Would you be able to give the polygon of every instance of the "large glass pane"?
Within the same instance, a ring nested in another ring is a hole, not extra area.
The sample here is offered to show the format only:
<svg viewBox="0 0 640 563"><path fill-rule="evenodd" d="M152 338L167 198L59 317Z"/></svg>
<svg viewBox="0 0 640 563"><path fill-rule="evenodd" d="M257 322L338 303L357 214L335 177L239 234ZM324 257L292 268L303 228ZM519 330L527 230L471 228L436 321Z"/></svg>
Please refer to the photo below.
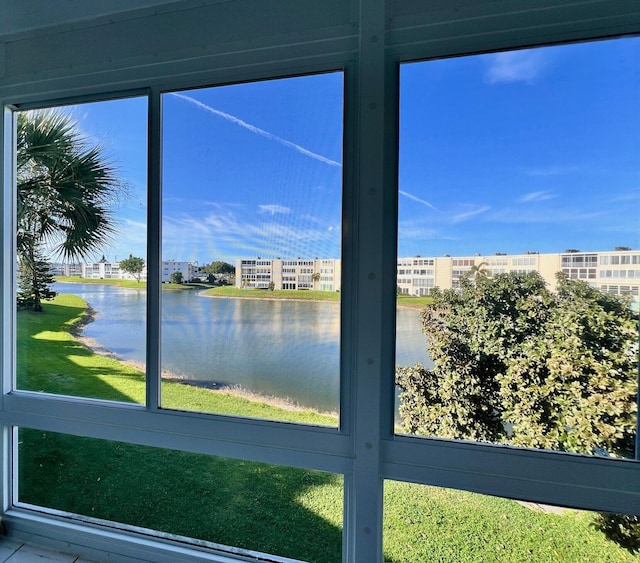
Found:
<svg viewBox="0 0 640 563"><path fill-rule="evenodd" d="M341 240L343 76L338 72L169 93L163 95L163 198L162 331L162 407L336 426L339 407Z"/></svg>
<svg viewBox="0 0 640 563"><path fill-rule="evenodd" d="M511 500L451 489L385 480L384 507L384 562L409 563L436 561L443 563L529 561L555 563L559 561L638 561L630 544L630 532L637 523L637 517L618 515L605 515L553 506Z"/></svg>
<svg viewBox="0 0 640 563"><path fill-rule="evenodd" d="M17 125L17 389L131 402L145 402L145 385L143 366L145 361L147 98L130 98L16 113Z"/></svg>
<svg viewBox="0 0 640 563"><path fill-rule="evenodd" d="M168 533L172 535L203 540L213 547L230 546L308 561L341 562L343 478L334 474L230 459L22 428L19 432L19 502Z"/></svg>
<svg viewBox="0 0 640 563"><path fill-rule="evenodd" d="M406 64L401 66L399 201L399 229L397 279L398 299L397 380L400 386L398 425L401 432L590 454L634 457L638 356L637 314L640 297L639 189L640 159L640 38L605 41Z"/></svg>

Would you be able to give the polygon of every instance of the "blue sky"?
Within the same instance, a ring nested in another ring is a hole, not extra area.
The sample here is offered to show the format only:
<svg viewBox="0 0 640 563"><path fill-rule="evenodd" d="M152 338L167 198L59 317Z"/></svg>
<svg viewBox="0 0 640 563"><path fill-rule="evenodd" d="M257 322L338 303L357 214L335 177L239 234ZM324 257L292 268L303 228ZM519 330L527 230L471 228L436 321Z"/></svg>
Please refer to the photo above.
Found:
<svg viewBox="0 0 640 563"><path fill-rule="evenodd" d="M399 256L425 256L562 251L569 248L604 250L619 246L640 247L640 39L636 38L406 64L401 66L399 203ZM204 262L248 257L339 257L341 236L343 81L341 72L164 94L163 99L163 258ZM146 101L140 99L79 106L73 110L86 134L104 144L132 195L117 210L121 234L104 253L111 260L145 254L146 172Z"/></svg>

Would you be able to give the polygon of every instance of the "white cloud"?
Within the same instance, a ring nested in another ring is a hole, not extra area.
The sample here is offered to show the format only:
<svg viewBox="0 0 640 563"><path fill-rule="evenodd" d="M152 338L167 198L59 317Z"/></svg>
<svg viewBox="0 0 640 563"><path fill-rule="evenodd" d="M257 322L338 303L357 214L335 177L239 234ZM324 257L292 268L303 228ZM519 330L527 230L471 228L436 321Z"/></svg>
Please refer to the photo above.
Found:
<svg viewBox="0 0 640 563"><path fill-rule="evenodd" d="M532 83L544 67L546 62L541 50L537 49L535 50L529 50L511 51L499 53L490 56L490 65L485 74L485 81L491 84L501 83L522 82Z"/></svg>
<svg viewBox="0 0 640 563"><path fill-rule="evenodd" d="M520 203L527 203L544 201L552 199L556 197L556 195L548 191L538 191L532 192L526 194L517 200Z"/></svg>
<svg viewBox="0 0 640 563"><path fill-rule="evenodd" d="M108 259L115 261L125 258L130 254L141 257L146 259L147 251L147 233L146 222L125 219L120 221L117 226L118 232L110 243L105 248L100 250L99 254L105 254Z"/></svg>
<svg viewBox="0 0 640 563"><path fill-rule="evenodd" d="M543 177L563 175L574 172L579 169L574 166L548 166L550 167L535 168L529 169L524 172L530 176L539 176Z"/></svg>
<svg viewBox="0 0 640 563"><path fill-rule="evenodd" d="M245 209L237 213L233 206L222 204L216 206L205 216L200 218L189 215L163 216L163 251L170 255L182 256L186 252L194 253L205 260L216 259L226 259L230 260L243 256L283 257L290 256L339 256L340 240L340 231L339 226L329 229L326 223L319 225L314 222L300 218L294 222L278 222L284 218L282 214L265 212L260 220L255 221L255 215L247 214ZM184 242L184 232L189 232L188 244Z"/></svg>
<svg viewBox="0 0 640 563"><path fill-rule="evenodd" d="M458 223L466 221L476 216L484 213L491 209L491 206L485 205L453 216L451 220L453 224L454 223Z"/></svg>
<svg viewBox="0 0 640 563"><path fill-rule="evenodd" d="M399 194L400 194L412 200L420 203L434 210L438 211L438 209L432 204L426 200L422 199L407 192L402 190L399 190Z"/></svg>
<svg viewBox="0 0 640 563"><path fill-rule="evenodd" d="M201 109L207 112L222 118L248 130L292 149L311 158L315 159L331 166L342 167L341 163L335 161L313 152L297 144L282 138L274 134L259 128L244 121L234 116L211 107L189 96L175 92L170 94L184 100Z"/></svg>
<svg viewBox="0 0 640 563"><path fill-rule="evenodd" d="M563 224L579 222L585 222L602 216L604 212L583 212L575 210L568 211L567 209L555 208L542 213L537 210L524 211L531 208L519 208L506 208L491 214L489 220L504 223L543 223L552 224L556 223Z"/></svg>
<svg viewBox="0 0 640 563"><path fill-rule="evenodd" d="M267 204L263 205L258 205L259 209L259 213L267 213L271 215L280 214L287 214L291 213L291 209L287 207L275 204Z"/></svg>
<svg viewBox="0 0 640 563"><path fill-rule="evenodd" d="M629 191L625 193L622 193L608 200L608 202L613 202L611 203L630 201L636 201L640 199L640 188L636 188Z"/></svg>

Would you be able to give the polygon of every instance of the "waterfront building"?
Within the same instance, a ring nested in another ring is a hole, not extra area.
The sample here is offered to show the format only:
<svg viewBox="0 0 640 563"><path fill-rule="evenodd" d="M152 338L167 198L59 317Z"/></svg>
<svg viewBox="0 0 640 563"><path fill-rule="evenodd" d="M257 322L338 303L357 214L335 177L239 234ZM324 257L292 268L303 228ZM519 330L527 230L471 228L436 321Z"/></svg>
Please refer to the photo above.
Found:
<svg viewBox="0 0 640 563"><path fill-rule="evenodd" d="M524 273L536 271L551 288L555 288L557 272L563 272L571 279L579 279L607 293L618 295L629 295L635 302L639 301L640 291L640 250L624 250L585 252L570 250L563 253L554 253L542 254L535 252L513 255L502 254L452 257L425 258L418 256L410 258L399 258L397 262L397 284L399 293L416 296L426 296L435 287L442 289L456 289L460 287L460 281L464 276L477 275L478 270L483 270L491 276L511 272Z"/></svg>
<svg viewBox="0 0 640 563"><path fill-rule="evenodd" d="M341 273L341 263L339 259L280 259L258 259L237 259L235 281L238 288L302 290L340 291Z"/></svg>
<svg viewBox="0 0 640 563"><path fill-rule="evenodd" d="M180 272L182 275L183 281L187 282L196 278L199 274L198 262L194 261L178 261L171 259L162 262L162 275L161 279L162 283L166 283L171 282L171 275L175 272Z"/></svg>
<svg viewBox="0 0 640 563"><path fill-rule="evenodd" d="M551 288L555 287L557 272L563 272L571 279L579 279L607 293L618 295L628 295L636 302L640 301L640 250L622 250L583 252L571 249L561 253L549 253L527 252L510 256L503 252L490 255L427 257L418 256L397 258L397 291L401 294L416 296L427 296L436 287L443 289L458 289L463 277L477 275L478 270L492 276L509 272L524 273L537 271ZM339 259L301 259L290 260L257 258L253 259L237 259L236 264L236 288L268 289L273 283L273 289L340 291L341 263Z"/></svg>
<svg viewBox="0 0 640 563"><path fill-rule="evenodd" d="M53 264L52 269L53 275L68 276L77 276L86 279L111 279L136 280L136 277L120 268L120 262L99 261L79 264ZM177 271L182 273L184 281L189 281L195 279L199 274L198 262L192 261L185 261L167 260L162 262L162 283L167 283L171 281L171 274ZM140 281L147 281L147 265L145 264L140 275Z"/></svg>
<svg viewBox="0 0 640 563"><path fill-rule="evenodd" d="M114 262L100 261L100 262L80 264L80 277L87 279L109 279L138 280L135 276L125 271L120 269L120 262ZM146 263L140 275L140 281L145 281L147 278L147 270Z"/></svg>
<svg viewBox="0 0 640 563"><path fill-rule="evenodd" d="M80 277L82 276L82 263L51 263L50 268L51 274L55 276Z"/></svg>

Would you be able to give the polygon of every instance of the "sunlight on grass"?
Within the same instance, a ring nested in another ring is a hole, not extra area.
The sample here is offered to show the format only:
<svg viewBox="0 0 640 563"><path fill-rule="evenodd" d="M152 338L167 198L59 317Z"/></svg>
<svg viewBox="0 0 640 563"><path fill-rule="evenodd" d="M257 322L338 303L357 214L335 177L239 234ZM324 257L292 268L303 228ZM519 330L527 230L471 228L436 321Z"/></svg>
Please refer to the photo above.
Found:
<svg viewBox="0 0 640 563"><path fill-rule="evenodd" d="M70 332L84 318L87 303L77 296L60 294L54 300L43 303L43 312L19 311L17 318L17 385L19 389L126 402L143 403L145 396L145 376L141 371L113 359L95 354L78 342Z"/></svg>
<svg viewBox="0 0 640 563"><path fill-rule="evenodd" d="M569 509L561 514L546 513L526 508L514 501L468 492L408 483L385 481L385 495L384 540L385 562L408 563L435 561L469 563L483 561L498 562L533 561L541 563L556 563L560 561L615 561L622 562L639 561L634 555L610 541L593 526L594 514Z"/></svg>
<svg viewBox="0 0 640 563"><path fill-rule="evenodd" d="M71 337L66 333L58 331L49 331L42 331L38 333L33 335L32 338L40 340L63 341L71 341L73 337Z"/></svg>

